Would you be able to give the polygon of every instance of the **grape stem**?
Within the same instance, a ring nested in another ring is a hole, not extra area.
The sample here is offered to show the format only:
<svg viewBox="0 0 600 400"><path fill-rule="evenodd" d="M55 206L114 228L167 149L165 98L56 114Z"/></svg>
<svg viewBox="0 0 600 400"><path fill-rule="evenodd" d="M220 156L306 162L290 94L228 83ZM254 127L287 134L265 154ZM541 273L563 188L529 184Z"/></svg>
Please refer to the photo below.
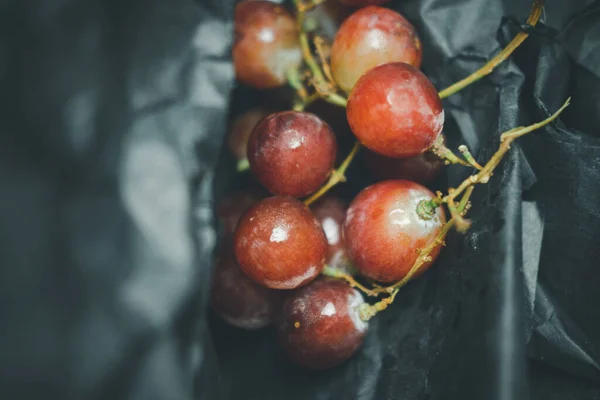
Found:
<svg viewBox="0 0 600 400"><path fill-rule="evenodd" d="M419 256L405 277L391 286L379 288L372 290L376 293L380 293L384 292L391 293L405 285L424 264L432 260L429 255L437 246L444 245L444 241L447 234L454 225L456 221L452 218L442 226L440 232L436 238L431 244L424 248L419 250Z"/></svg>
<svg viewBox="0 0 600 400"><path fill-rule="evenodd" d="M465 145L461 145L458 149L462 154L464 159L472 166L476 169L478 170L482 170L483 168L475 159L470 152L467 146Z"/></svg>
<svg viewBox="0 0 600 400"><path fill-rule="evenodd" d="M323 68L323 71L328 81L333 85L335 85L335 80L334 80L332 71L327 59L328 57L329 48L328 48L325 40L319 36L315 35L313 42Z"/></svg>
<svg viewBox="0 0 600 400"><path fill-rule="evenodd" d="M503 50L477 71L462 80L439 92L440 99L442 99L454 94L489 74L499 65L509 57L527 38L529 34L521 30ZM541 17L544 5L544 0L534 0L531 11L526 23L531 26L535 26Z"/></svg>
<svg viewBox="0 0 600 400"><path fill-rule="evenodd" d="M390 304L392 304L399 290L397 289L392 292L390 296L372 305L364 303L357 307L358 314L361 319L366 322L373 318L377 313L382 311L386 309Z"/></svg>
<svg viewBox="0 0 600 400"><path fill-rule="evenodd" d="M339 182L345 182L346 180L345 173L351 162L360 148L360 144L359 141L356 141L350 153L338 168L332 172L328 180L320 189L307 199L304 202L308 207L326 193Z"/></svg>
<svg viewBox="0 0 600 400"><path fill-rule="evenodd" d="M368 296L372 296L375 297L379 294L369 289L354 279L351 275L333 267L326 265L321 273L326 276L338 279L342 279L346 281L351 287L356 288L363 292Z"/></svg>
<svg viewBox="0 0 600 400"><path fill-rule="evenodd" d="M286 71L286 75L288 83L292 88L296 90L297 93L300 98L304 99L308 97L308 95L303 83L303 80L298 69L299 68L291 68Z"/></svg>
<svg viewBox="0 0 600 400"><path fill-rule="evenodd" d="M298 68L291 68L286 71L286 75L289 86L293 88L296 92L292 103L292 109L295 111L303 111L310 102L310 100L305 87L303 81L302 77Z"/></svg>
<svg viewBox="0 0 600 400"><path fill-rule="evenodd" d="M467 178L455 189L449 189L449 193L444 197L435 199L434 202L438 204L445 203L447 204L452 215L457 221L457 231L464 232L470 227L470 222L464 219L464 216L457 212L455 208L455 199L468 188L476 184L483 184L487 183L493 174L494 169L498 166L503 157L508 151L513 141L554 121L570 104L570 96L561 107L553 114L544 120L528 126L522 127L518 127L503 133L500 137L500 144L499 148L482 169L478 173Z"/></svg>
<svg viewBox="0 0 600 400"><path fill-rule="evenodd" d="M500 137L500 147L480 172L465 179L457 189L450 189L449 194L444 197L439 196L433 202L438 206L443 203L447 204L452 218L444 225L435 240L430 245L419 251L419 256L409 272L402 280L390 286L375 288L371 292L377 293L386 292L390 294L406 284L422 265L431 260L430 253L439 245L444 243L444 239L452 226L456 226L457 231L464 232L470 227L470 221L463 218L470 207L470 197L474 189L475 183L488 183L493 171L499 164L503 157L508 151L512 142L517 139L552 122L567 108L570 103L570 97L565 102L554 114L542 121L525 127L518 127L503 133ZM455 199L463 193L463 196L457 205Z"/></svg>
<svg viewBox="0 0 600 400"><path fill-rule="evenodd" d="M312 75L312 83L315 89L321 96L325 100L331 103L342 107L346 107L347 99L335 92L335 86L331 83L327 81L313 55L310 46L307 33L304 27L304 23L306 12L322 1L316 0L308 4L303 3L299 0L294 0L297 12L296 19L299 32L299 40L305 64L307 65Z"/></svg>
<svg viewBox="0 0 600 400"><path fill-rule="evenodd" d="M243 172L249 169L250 167L249 160L246 158L242 159L237 162L237 171L239 172Z"/></svg>
<svg viewBox="0 0 600 400"><path fill-rule="evenodd" d="M444 137L441 133L434 143L431 149L432 152L441 159L445 161L446 164L458 164L466 166L470 166L470 164L453 153L449 148L445 146Z"/></svg>
<svg viewBox="0 0 600 400"><path fill-rule="evenodd" d="M306 13L306 12L311 10L318 6L319 4L323 3L328 0L311 0L305 3L305 2L298 0L294 0L295 5L298 11L300 11Z"/></svg>

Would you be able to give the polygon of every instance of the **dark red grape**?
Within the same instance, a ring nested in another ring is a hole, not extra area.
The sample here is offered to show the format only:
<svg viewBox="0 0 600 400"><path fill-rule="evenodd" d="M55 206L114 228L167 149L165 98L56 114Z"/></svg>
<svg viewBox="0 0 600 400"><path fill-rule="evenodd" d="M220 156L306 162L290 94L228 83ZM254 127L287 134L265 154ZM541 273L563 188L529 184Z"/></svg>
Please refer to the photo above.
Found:
<svg viewBox="0 0 600 400"><path fill-rule="evenodd" d="M236 191L236 192L224 198L217 207L217 214L223 225L224 231L223 233L225 237L231 236L234 232L239 219L247 209L259 201L261 198L258 193L251 191Z"/></svg>
<svg viewBox="0 0 600 400"><path fill-rule="evenodd" d="M233 250L230 246L223 246L220 251L216 260L211 290L211 307L222 319L231 325L246 329L258 329L271 324L278 308L278 304L281 300L280 294L276 291L262 286L249 279L238 267Z"/></svg>
<svg viewBox="0 0 600 400"><path fill-rule="evenodd" d="M423 184L426 184L434 180L442 170L444 163L445 162L433 153L429 151L416 156L404 158L393 158L380 155L367 149L363 153L366 165L373 175L379 179L401 179L408 180Z"/></svg>
<svg viewBox="0 0 600 400"><path fill-rule="evenodd" d="M444 119L444 112L438 93L427 77L417 68L405 63L390 63L373 68L360 78L350 94L347 109L348 122L353 132L364 146L380 154L390 157L409 157L421 154L429 150L443 129Z"/></svg>
<svg viewBox="0 0 600 400"><path fill-rule="evenodd" d="M261 201L249 209L239 221L234 237L235 251L239 265L244 273L256 282L264 286L276 289L292 289L305 285L316 278L323 270L327 253L327 240L319 221L313 216L308 207L298 200L291 197L271 197Z"/></svg>
<svg viewBox="0 0 600 400"><path fill-rule="evenodd" d="M284 111L272 114L261 121L253 130L248 143L248 158L252 172L259 182L273 194L300 197L314 192L321 187L333 169L337 150L336 139L329 125L312 113L293 111Z"/></svg>
<svg viewBox="0 0 600 400"><path fill-rule="evenodd" d="M346 251L342 229L346 214L347 207L346 203L339 198L332 195L328 195L317 201L312 207L312 212L320 221L328 241L329 247L326 264L330 266L347 272L351 271L351 264Z"/></svg>
<svg viewBox="0 0 600 400"><path fill-rule="evenodd" d="M373 5L380 5L388 2L391 0L338 0L343 4L353 7L363 7Z"/></svg>
<svg viewBox="0 0 600 400"><path fill-rule="evenodd" d="M328 278L320 278L309 285L292 293L284 302L280 316L276 322L278 331L278 340L290 359L303 366L319 370L328 368L341 364L352 356L361 346L368 330L368 323L361 320L358 313L357 307L364 303L361 293L341 281Z"/></svg>
<svg viewBox="0 0 600 400"><path fill-rule="evenodd" d="M287 83L286 74L289 69L296 68L300 65L302 58L295 19L291 16L283 6L268 1L246 0L236 4L234 20L235 39L233 47L233 58L237 80L247 85L262 89L278 87Z"/></svg>
<svg viewBox="0 0 600 400"><path fill-rule="evenodd" d="M350 204L344 226L344 234L349 255L360 274L380 282L390 283L401 280L409 271L418 257L418 251L433 243L446 221L446 216L442 207L437 208L431 219L424 219L417 214L417 206L421 200L432 200L436 196L422 185L404 180L390 180L377 183L361 191ZM441 246L437 246L430 254L432 260L421 267L418 273L423 273L437 257Z"/></svg>
<svg viewBox="0 0 600 400"><path fill-rule="evenodd" d="M421 42L413 25L401 15L387 8L371 6L359 10L346 19L337 33L331 49L331 67L334 78L339 86L346 91L350 91L361 76L374 67L393 62L402 62L410 64L418 68L421 64L422 53Z"/></svg>
<svg viewBox="0 0 600 400"><path fill-rule="evenodd" d="M227 143L229 150L238 162L247 158L247 148L248 140L252 131L256 124L266 116L270 114L265 108L254 108L247 111L235 119L231 126L228 137L228 141Z"/></svg>

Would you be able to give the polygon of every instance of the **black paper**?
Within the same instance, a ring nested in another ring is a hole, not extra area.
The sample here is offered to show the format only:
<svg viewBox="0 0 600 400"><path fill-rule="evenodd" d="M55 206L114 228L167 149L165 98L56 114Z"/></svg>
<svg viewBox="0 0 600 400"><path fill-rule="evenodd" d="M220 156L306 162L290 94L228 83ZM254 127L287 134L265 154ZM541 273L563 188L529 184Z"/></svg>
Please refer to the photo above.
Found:
<svg viewBox="0 0 600 400"><path fill-rule="evenodd" d="M290 364L276 345L271 329L251 333L228 327L208 311L207 296L211 278L212 256L219 230L214 215L214 204L239 185L223 142L229 120L250 105L282 98L286 91L263 93L235 85L230 53L234 0L118 1L29 0L0 2L0 189L0 397L15 399L332 399L600 399L600 297L597 241L600 236L600 3L588 0L548 1L540 24L513 57L488 77L444 101L447 122L445 132L452 147L466 143L481 162L496 150L500 132L545 119L570 95L573 102L557 123L518 140L488 185L476 188L471 215L475 224L466 235L452 233L435 267L403 289L392 307L372 320L364 348L339 368L315 373ZM529 0L404 0L389 3L416 25L424 44L423 70L440 89L471 73L499 51L518 32L530 9ZM350 181L336 190L349 198L369 182L358 160L348 171ZM441 188L457 185L470 171L450 166L437 184ZM352 138L346 135L342 147L346 152Z"/></svg>

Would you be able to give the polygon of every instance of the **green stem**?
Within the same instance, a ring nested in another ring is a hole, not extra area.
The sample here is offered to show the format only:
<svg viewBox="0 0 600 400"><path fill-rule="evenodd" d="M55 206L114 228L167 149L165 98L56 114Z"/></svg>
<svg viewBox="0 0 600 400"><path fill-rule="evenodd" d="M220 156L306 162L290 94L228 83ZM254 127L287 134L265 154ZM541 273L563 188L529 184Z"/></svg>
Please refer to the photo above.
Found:
<svg viewBox="0 0 600 400"><path fill-rule="evenodd" d="M356 141L350 153L342 163L338 169L333 171L328 180L319 190L303 202L307 205L311 205L313 203L326 193L339 182L343 182L346 180L345 173L351 162L360 148L360 142Z"/></svg>
<svg viewBox="0 0 600 400"><path fill-rule="evenodd" d="M340 106L345 108L347 105L347 99L340 95L336 93L328 93L324 95L325 100L332 104Z"/></svg>
<svg viewBox="0 0 600 400"><path fill-rule="evenodd" d="M322 98L331 103L345 108L347 104L347 99L340 95L332 91L319 65L313 55L310 46L307 33L304 27L304 21L306 13L306 6L300 4L299 0L293 0L297 10L297 24L299 32L299 41L305 64L307 65L312 75L313 85Z"/></svg>
<svg viewBox="0 0 600 400"><path fill-rule="evenodd" d="M315 60L312 54L308 40L308 36L305 31L301 31L299 36L300 44L305 62L309 68L313 77L317 82L321 82L325 80L324 76L319 66ZM298 15L303 17L303 13L298 13Z"/></svg>
<svg viewBox="0 0 600 400"><path fill-rule="evenodd" d="M250 165L248 159L242 159L237 161L237 171L239 172L243 172L249 169L250 167Z"/></svg>
<svg viewBox="0 0 600 400"><path fill-rule="evenodd" d="M525 32L519 32L507 46L497 55L477 71L462 80L439 92L440 99L442 99L454 94L480 79L490 74L493 70L510 56L525 40L530 35ZM544 0L534 0L530 14L526 22L528 25L535 26L539 20L543 10Z"/></svg>
<svg viewBox="0 0 600 400"><path fill-rule="evenodd" d="M297 111L304 111L306 104L302 99L297 99L293 102L292 109L292 110Z"/></svg>
<svg viewBox="0 0 600 400"><path fill-rule="evenodd" d="M417 204L417 208L416 210L417 214L421 219L426 220L431 220L435 214L437 207L440 205L436 199L430 200L422 200Z"/></svg>
<svg viewBox="0 0 600 400"><path fill-rule="evenodd" d="M445 203L450 204L463 192L469 187L475 184L486 183L488 182L494 170L499 164L503 157L508 151L512 142L516 139L526 134L543 127L556 119L570 104L570 97L565 102L554 114L542 121L525 127L514 128L502 134L501 139L500 147L481 170L476 174L469 177L462 182L459 187L451 191L444 199Z"/></svg>
<svg viewBox="0 0 600 400"><path fill-rule="evenodd" d="M461 153L462 153L465 160L472 166L476 169L479 170L483 169L483 168L475 159L470 152L467 146L463 145L462 145L458 148Z"/></svg>
<svg viewBox="0 0 600 400"><path fill-rule="evenodd" d="M470 208L470 204L469 200L472 193L474 189L474 186L470 186L465 192L458 205L453 202L447 205L450 212L452 218L455 222L455 227L458 232L465 233L469 229L471 225L471 221L465 218L466 211Z"/></svg>
<svg viewBox="0 0 600 400"><path fill-rule="evenodd" d="M457 208L457 211L462 215L467 212L470 207L470 196L471 196L474 189L474 186L470 186L465 192Z"/></svg>
<svg viewBox="0 0 600 400"><path fill-rule="evenodd" d="M297 0L294 0L294 3L297 10L303 12L307 12L315 8L320 4L325 2L327 0L310 0L305 3L301 1Z"/></svg>
<svg viewBox="0 0 600 400"><path fill-rule="evenodd" d="M450 149L445 146L444 137L441 133L432 146L431 151L441 159L445 161L447 165L448 164L458 164L466 166L470 166L470 164L454 154Z"/></svg>
<svg viewBox="0 0 600 400"><path fill-rule="evenodd" d="M524 127L516 128L506 132L501 135L501 142L509 141L509 143L533 131L543 127L557 119L560 114L570 105L571 98L569 97L561 107L553 114L549 117L544 120L534 124Z"/></svg>
<svg viewBox="0 0 600 400"><path fill-rule="evenodd" d="M388 306L392 304L399 290L400 289L395 289L389 297L385 298L378 302L372 305L365 303L361 304L358 308L359 317L366 322L372 318L378 313L385 310Z"/></svg>
<svg viewBox="0 0 600 400"><path fill-rule="evenodd" d="M307 96L305 87L304 86L303 81L300 75L299 69L294 67L287 70L286 72L286 76L288 83L292 88L296 90L300 97L305 97Z"/></svg>
<svg viewBox="0 0 600 400"><path fill-rule="evenodd" d="M373 296L375 297L379 295L371 290L367 288L358 282L350 275L336 268L332 267L326 264L322 272L322 275L338 279L342 279L346 281L350 286L358 289L364 293L368 296Z"/></svg>
<svg viewBox="0 0 600 400"><path fill-rule="evenodd" d="M296 92L295 97L293 101L292 109L296 111L303 111L307 104L307 99L308 95L298 68L291 68L286 71L286 75L288 83Z"/></svg>
<svg viewBox="0 0 600 400"><path fill-rule="evenodd" d="M421 250L417 259L405 277L401 280L392 285L387 287L374 289L373 292L377 293L384 292L391 293L405 285L424 264L431 261L431 257L429 255L437 246L442 245L447 234L454 225L456 220L450 219L441 229L435 240L432 243Z"/></svg>

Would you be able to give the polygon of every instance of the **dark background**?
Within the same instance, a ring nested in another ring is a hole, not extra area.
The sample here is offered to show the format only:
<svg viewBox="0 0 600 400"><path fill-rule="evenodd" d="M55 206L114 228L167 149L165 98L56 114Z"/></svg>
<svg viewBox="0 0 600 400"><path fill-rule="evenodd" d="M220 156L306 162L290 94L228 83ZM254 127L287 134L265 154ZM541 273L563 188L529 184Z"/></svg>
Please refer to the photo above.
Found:
<svg viewBox="0 0 600 400"><path fill-rule="evenodd" d="M331 371L311 374L288 363L273 342L271 330L246 334L226 327L207 311L212 251L218 237L213 212L215 202L236 185L222 142L229 118L264 96L235 86L230 58L233 0L21 0L0 2L0 383L0 398L15 399L357 399L600 399L599 251L600 227L600 2L548 0L542 23L512 58L487 78L445 101L447 122L445 131L452 146L467 143L479 160L486 160L497 146L499 132L546 118L570 95L573 103L558 123L518 140L488 186L476 189L471 216L475 223L467 235L453 234L434 269L402 290L392 308L373 320L364 348L349 362ZM446 87L482 65L517 33L530 10L529 0L405 0L390 3L414 22L424 42L424 69L438 88ZM348 172L351 182L338 192L350 197L365 182L359 161ZM469 171L452 166L438 185L456 185Z"/></svg>

